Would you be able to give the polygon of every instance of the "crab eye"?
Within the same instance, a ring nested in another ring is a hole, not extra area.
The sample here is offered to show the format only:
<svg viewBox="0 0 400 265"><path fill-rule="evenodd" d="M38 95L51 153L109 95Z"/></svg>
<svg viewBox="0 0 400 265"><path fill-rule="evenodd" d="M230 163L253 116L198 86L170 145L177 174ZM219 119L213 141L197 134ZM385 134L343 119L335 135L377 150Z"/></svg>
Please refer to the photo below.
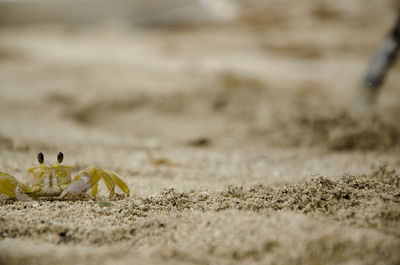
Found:
<svg viewBox="0 0 400 265"><path fill-rule="evenodd" d="M64 156L62 152L59 152L57 156L57 160L60 164L63 160Z"/></svg>
<svg viewBox="0 0 400 265"><path fill-rule="evenodd" d="M39 154L38 152L37 159L38 161L41 165L44 161L44 156L42 152L40 152Z"/></svg>

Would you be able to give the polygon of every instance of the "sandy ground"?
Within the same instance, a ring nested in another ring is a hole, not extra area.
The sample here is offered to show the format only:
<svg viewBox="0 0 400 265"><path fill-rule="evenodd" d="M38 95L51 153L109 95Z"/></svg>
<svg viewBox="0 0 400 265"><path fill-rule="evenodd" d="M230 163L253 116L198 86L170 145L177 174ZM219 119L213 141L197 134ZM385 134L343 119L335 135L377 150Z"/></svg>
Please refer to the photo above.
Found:
<svg viewBox="0 0 400 265"><path fill-rule="evenodd" d="M359 84L372 53L395 18L395 12L388 1L361 1L309 1L282 1L266 10L255 12L228 23L170 27L136 28L125 24L111 23L81 27L68 25L3 25L0 30L0 169L23 181L27 167L37 164L35 156L41 150L51 164L60 150L75 172L94 164L117 173L128 185L132 192L130 198L119 195L109 200L104 186L96 199L86 195L65 200L43 198L33 202L22 202L0 197L0 264L282 264L400 264L400 96L398 63L390 73L375 105L369 112L358 112Z"/></svg>

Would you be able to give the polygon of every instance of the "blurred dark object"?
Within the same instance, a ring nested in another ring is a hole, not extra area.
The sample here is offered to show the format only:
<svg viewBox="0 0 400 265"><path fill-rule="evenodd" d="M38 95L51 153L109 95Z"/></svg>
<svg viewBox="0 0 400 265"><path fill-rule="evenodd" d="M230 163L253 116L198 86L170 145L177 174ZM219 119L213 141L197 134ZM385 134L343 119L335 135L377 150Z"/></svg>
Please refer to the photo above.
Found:
<svg viewBox="0 0 400 265"><path fill-rule="evenodd" d="M374 100L379 89L382 84L387 73L390 68L394 62L397 56L398 51L400 46L400 13L399 13L395 24L390 33L378 49L374 57L373 58L363 83L363 87L364 99L366 104L371 104Z"/></svg>
<svg viewBox="0 0 400 265"><path fill-rule="evenodd" d="M201 138L197 138L189 141L188 144L189 146L196 147L207 147L211 145L211 140L209 138L205 137L199 137Z"/></svg>

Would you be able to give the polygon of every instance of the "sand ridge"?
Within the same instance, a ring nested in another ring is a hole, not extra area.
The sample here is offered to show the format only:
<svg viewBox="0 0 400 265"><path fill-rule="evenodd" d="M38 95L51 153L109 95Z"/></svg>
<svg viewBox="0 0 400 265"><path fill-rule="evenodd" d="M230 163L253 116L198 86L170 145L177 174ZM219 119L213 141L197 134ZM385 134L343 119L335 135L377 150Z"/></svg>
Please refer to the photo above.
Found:
<svg viewBox="0 0 400 265"><path fill-rule="evenodd" d="M302 253L296 245L296 251L300 251L300 260L305 263L329 260L330 264L339 263L343 260L364 260L368 255L368 262L378 261L382 258L394 261L400 257L393 247L400 244L398 239L400 208L400 176L383 166L367 175L353 176L343 176L333 181L318 175L302 184L277 187L270 187L259 185L247 188L230 186L221 191L203 191L177 192L172 189L163 190L159 195L144 198L136 196L129 198L119 195L111 201L101 197L94 200L86 197L70 200L39 200L35 203L27 202L17 202L7 199L2 199L1 237L37 240L59 245L80 246L108 246L114 249L100 255L121 255L126 258L133 254L129 250L122 251L117 248L144 249L151 246L160 260L165 256L181 261L188 257L196 263L207 263L216 258L226 263L232 263L254 259L259 262L272 262L276 259L285 264L290 264L296 260L294 256L284 258L276 253L283 253L291 247L291 238L285 233L292 232L301 234L308 230L317 236L305 237L307 245L325 253L315 257L308 251ZM6 248L14 241L6 240L2 244L0 252L3 259L10 259L11 264L19 264L23 258ZM219 229L224 235L216 238L224 238L224 243L211 240ZM347 250L353 246L358 248L365 239L363 250L355 253ZM264 240L254 241L258 237L263 238L262 229L272 230ZM39 254L29 254L22 251L22 255L32 255L34 259L40 260ZM378 236L372 240L367 234L374 232ZM202 242L196 242L186 245L194 237ZM88 259L75 255L78 262ZM54 256L51 260L62 261L60 257ZM91 254L89 260L95 261L97 257ZM145 254L137 254L144 259L148 259ZM201 247L193 252L193 246ZM355 231L361 235L354 237ZM230 226L223 226L226 221ZM230 242L232 235L234 240Z"/></svg>

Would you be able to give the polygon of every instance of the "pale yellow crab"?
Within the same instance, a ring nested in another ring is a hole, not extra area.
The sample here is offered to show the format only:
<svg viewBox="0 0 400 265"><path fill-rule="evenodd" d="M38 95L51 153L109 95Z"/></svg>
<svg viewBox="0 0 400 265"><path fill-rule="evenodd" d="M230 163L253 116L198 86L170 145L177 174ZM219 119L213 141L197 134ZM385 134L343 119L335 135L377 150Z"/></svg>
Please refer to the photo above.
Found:
<svg viewBox="0 0 400 265"><path fill-rule="evenodd" d="M32 200L33 197L53 197L58 196L63 199L67 194L75 195L82 194L91 188L91 195L94 196L97 194L99 180L103 179L109 192L109 199L115 194L115 184L129 197L129 189L125 183L118 176L113 173L106 171L99 167L93 166L81 171L71 180L71 166L61 164L63 160L63 153L60 152L57 157L57 163L53 166L46 166L44 162L44 157L43 153L39 153L37 157L40 166L32 167L28 169L28 173L30 180L25 184L20 182L11 175L6 173L0 172L0 193L19 200Z"/></svg>

